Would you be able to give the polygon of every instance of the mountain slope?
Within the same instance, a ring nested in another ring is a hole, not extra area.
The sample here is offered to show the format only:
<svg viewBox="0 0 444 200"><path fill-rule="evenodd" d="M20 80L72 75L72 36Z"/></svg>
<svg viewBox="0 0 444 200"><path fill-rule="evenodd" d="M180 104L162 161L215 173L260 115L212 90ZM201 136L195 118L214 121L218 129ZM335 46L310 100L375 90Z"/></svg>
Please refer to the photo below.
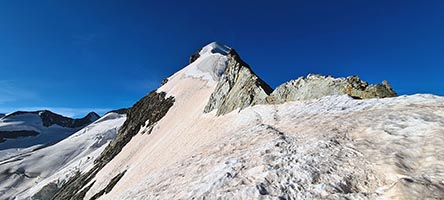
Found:
<svg viewBox="0 0 444 200"><path fill-rule="evenodd" d="M41 192L35 196L40 198L53 194L57 188L69 178L76 175L79 172L83 172L91 167L94 161L103 150L110 140L114 138L118 129L126 119L125 115L114 113L108 113L103 117L91 124L52 146L15 156L0 162L0 193L2 199L13 197L20 199L33 195L45 187L45 192Z"/></svg>
<svg viewBox="0 0 444 200"><path fill-rule="evenodd" d="M347 92L335 93L336 87L317 96L305 96L296 91L301 100L280 96L273 96L273 92L243 61L234 58L237 53L224 45L212 42L192 56L190 64L164 81L161 87L147 95L130 109L134 116L125 122L129 128L121 129L116 140L107 147L111 153L103 153L92 169L72 179L55 195L54 199L298 199L342 199L411 198L415 199L432 198L443 198L444 162L441 156L444 150L441 144L444 140L444 98L431 95L417 95L388 98L396 95L389 85L360 87L366 85L358 79L351 80L353 92L359 92L358 97L376 97L371 99L358 100L349 96ZM158 117L147 119L152 112L162 113ZM156 103L163 109L156 110ZM316 92L316 87L303 89L310 89ZM385 92L374 92L382 88Z"/></svg>

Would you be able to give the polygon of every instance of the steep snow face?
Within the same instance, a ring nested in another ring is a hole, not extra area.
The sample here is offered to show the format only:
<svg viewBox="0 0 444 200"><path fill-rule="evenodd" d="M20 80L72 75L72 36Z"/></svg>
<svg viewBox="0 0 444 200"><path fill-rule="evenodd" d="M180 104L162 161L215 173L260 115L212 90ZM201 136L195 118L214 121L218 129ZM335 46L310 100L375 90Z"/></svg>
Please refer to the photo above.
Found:
<svg viewBox="0 0 444 200"><path fill-rule="evenodd" d="M226 67L227 63L227 55L230 49L228 46L214 42L203 47L199 54L200 55L198 59L191 63L186 68L182 70L185 75L197 78L201 78L208 81L208 85L215 85L219 79L222 75Z"/></svg>
<svg viewBox="0 0 444 200"><path fill-rule="evenodd" d="M64 182L70 177L74 176L78 172L83 172L91 167L95 158L100 154L109 141L115 137L118 129L126 119L125 115L114 113L109 113L93 123L54 145L45 148L30 152L26 152L6 159L2 158L0 162L0 199L6 199L12 197L18 199L24 199L35 194L45 186L50 185L60 186Z"/></svg>

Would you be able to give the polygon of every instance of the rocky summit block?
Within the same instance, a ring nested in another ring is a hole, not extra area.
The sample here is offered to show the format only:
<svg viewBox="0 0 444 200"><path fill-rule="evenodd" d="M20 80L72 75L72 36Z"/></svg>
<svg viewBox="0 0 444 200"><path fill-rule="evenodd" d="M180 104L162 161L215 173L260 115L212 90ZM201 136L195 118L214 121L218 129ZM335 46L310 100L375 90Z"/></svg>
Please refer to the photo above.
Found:
<svg viewBox="0 0 444 200"><path fill-rule="evenodd" d="M241 59L234 49L230 49L228 56L227 66L208 102L204 110L207 113L217 108L217 115L222 115L230 112L238 108L242 109L249 106L264 103L267 96L272 92L272 88L255 74L248 65L243 61Z"/></svg>

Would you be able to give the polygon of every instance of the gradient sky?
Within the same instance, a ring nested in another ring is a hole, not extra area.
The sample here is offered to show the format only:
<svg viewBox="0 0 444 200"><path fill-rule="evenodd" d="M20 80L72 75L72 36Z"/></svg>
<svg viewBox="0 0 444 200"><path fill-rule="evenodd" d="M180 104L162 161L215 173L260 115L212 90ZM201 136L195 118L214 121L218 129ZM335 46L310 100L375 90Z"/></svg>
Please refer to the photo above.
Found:
<svg viewBox="0 0 444 200"><path fill-rule="evenodd" d="M71 116L79 116L93 110L102 114L108 110L130 106L151 90L156 89L162 79L187 65L189 56L202 46L212 41L218 41L233 47L258 75L273 87L291 79L313 73L337 76L359 75L363 79L371 83L379 83L386 78L399 94L428 93L444 95L444 1L434 0L421 1L395 0L305 1L208 1L138 1L134 0L110 1L78 0L74 1L42 0L5 0L0 2L0 112L47 108Z"/></svg>

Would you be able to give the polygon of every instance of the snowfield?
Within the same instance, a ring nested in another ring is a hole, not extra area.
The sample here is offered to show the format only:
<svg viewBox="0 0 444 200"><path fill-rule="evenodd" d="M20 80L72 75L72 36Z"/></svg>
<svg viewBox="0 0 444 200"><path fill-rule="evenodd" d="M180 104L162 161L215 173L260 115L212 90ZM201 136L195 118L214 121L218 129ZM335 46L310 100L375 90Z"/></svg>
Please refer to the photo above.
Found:
<svg viewBox="0 0 444 200"><path fill-rule="evenodd" d="M409 199L444 198L444 97L424 94L381 99L356 100L348 96L330 96L313 100L288 102L276 105L258 105L219 116L215 116L216 110L204 115L203 110L216 85L216 81L197 74L189 75L192 70L206 71L195 67L211 56L224 56L219 53L211 53L198 59L187 67L170 77L168 82L157 90L175 97L175 103L149 134L143 134L143 129L129 142L117 156L102 169L87 185L94 182L84 198L89 199L107 186L111 179L122 172L127 171L108 194L103 195L100 199L300 199ZM215 65L208 65L207 71L213 71Z"/></svg>
<svg viewBox="0 0 444 200"><path fill-rule="evenodd" d="M109 113L90 125L82 129L63 140L51 146L33 151L26 152L22 154L10 157L0 162L0 199L5 199L9 198L16 199L24 199L35 194L50 183L61 184L77 173L87 171L92 165L94 160L111 140L115 137L118 129L126 119L125 115L113 113Z"/></svg>
<svg viewBox="0 0 444 200"><path fill-rule="evenodd" d="M355 100L347 96L335 96L307 102L293 102L275 106L256 106L222 117L210 119L202 119L196 127L170 132L165 138L172 141L155 141L147 143L159 145L149 147L150 153L138 162L125 164L130 167L127 173L109 194L101 199L191 199L196 198L221 199L342 199L346 198L357 199L420 199L427 196L438 198L443 197L444 176L442 172L444 168L444 146L444 98L431 95L414 95L387 99ZM154 136L138 137L138 140L158 139ZM166 151L165 147L169 147L171 153ZM194 139L185 139L192 135ZM174 135L174 139L168 137Z"/></svg>

